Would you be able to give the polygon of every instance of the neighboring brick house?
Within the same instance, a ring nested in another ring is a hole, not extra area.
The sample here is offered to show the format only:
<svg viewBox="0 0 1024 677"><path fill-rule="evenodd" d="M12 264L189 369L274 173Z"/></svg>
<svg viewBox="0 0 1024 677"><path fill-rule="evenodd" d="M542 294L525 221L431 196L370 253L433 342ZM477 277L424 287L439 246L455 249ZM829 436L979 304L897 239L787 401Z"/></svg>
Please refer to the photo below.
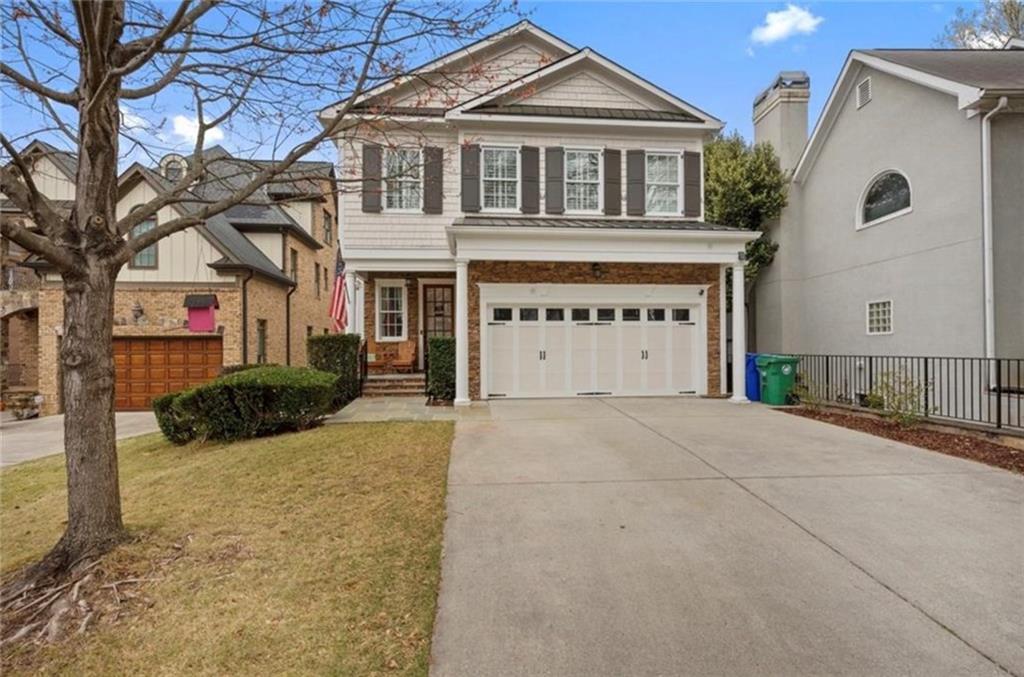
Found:
<svg viewBox="0 0 1024 677"><path fill-rule="evenodd" d="M222 365L262 362L305 366L307 335L328 332L330 288L337 253L335 176L331 163L300 162L284 177L254 194L243 203L207 220L203 224L172 235L136 255L119 273L115 294L114 343L117 409L148 409L154 396L207 380L217 374ZM61 279L41 261L29 261L41 278L38 294L38 390L44 397L43 413L60 412L59 351L63 316ZM233 190L265 162L234 158L220 146L205 150L206 174L190 191L191 201L168 206L158 212L156 219L136 227L144 230ZM189 158L171 154L156 169L134 164L119 178L118 218L164 191L188 168Z"/></svg>
<svg viewBox="0 0 1024 677"><path fill-rule="evenodd" d="M758 234L703 222L703 146L724 123L587 48L579 49L525 21L425 65L411 77L372 89L346 113L356 124L336 140L344 179L361 179L361 191L341 195L341 237L346 266L346 287L353 302L349 330L365 335L371 375L426 367L429 336L456 336L456 404L499 397L555 397L601 395L716 395L724 392L724 279L731 269L735 294L743 298L743 247ZM743 359L737 359L736 400L743 400ZM744 337L743 313L736 313L734 335ZM340 110L333 106L320 114L326 123ZM746 346L738 339L733 348L741 357Z"/></svg>

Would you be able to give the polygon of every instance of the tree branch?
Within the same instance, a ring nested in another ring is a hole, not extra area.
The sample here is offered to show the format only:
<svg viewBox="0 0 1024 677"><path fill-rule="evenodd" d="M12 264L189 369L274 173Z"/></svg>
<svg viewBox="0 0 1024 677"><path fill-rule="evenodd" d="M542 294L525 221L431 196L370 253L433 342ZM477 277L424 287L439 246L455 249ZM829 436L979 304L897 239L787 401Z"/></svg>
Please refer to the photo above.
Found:
<svg viewBox="0 0 1024 677"><path fill-rule="evenodd" d="M72 92L64 92L50 88L34 80L28 78L12 68L5 63L0 63L0 75L12 80L16 84L32 92L38 96L58 102L66 105L73 106L77 105L77 96Z"/></svg>

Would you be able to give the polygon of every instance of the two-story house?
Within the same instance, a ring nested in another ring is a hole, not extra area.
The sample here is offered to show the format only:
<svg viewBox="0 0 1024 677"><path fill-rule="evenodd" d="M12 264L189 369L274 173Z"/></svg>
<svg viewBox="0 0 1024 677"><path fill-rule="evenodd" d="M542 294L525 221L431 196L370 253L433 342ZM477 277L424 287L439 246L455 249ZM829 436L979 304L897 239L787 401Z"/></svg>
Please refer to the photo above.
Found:
<svg viewBox="0 0 1024 677"><path fill-rule="evenodd" d="M1024 85L1024 51L1011 44L1005 50L857 50L850 53L810 138L807 134L808 79L801 73L784 73L754 103L755 140L770 141L779 153L781 165L792 172L788 205L778 223L765 230L781 245L774 261L757 280L754 319L757 351L829 354L1024 358ZM1021 374L1002 372L1002 386L1020 384ZM995 372L974 366L984 384Z"/></svg>
<svg viewBox="0 0 1024 677"><path fill-rule="evenodd" d="M137 254L119 273L115 293L115 327L116 405L119 410L148 409L154 397L216 377L222 365L248 363L306 364L306 337L327 332L332 324L328 312L337 253L335 175L332 163L300 162L287 174L238 205L190 229L173 234ZM43 413L60 412L60 345L63 328L63 293L60 278L42 261L29 259L24 265L38 272L35 345L30 348L37 355L36 388L43 397ZM219 146L204 151L205 175L191 187L186 200L163 207L154 218L135 227L137 233L237 189L265 162L236 158ZM133 164L119 176L118 218L170 188L188 169L190 157L167 155L156 168ZM43 145L26 149L42 179L38 184L49 198L74 200L74 157ZM53 162L54 158L71 158L66 162Z"/></svg>
<svg viewBox="0 0 1024 677"><path fill-rule="evenodd" d="M384 374L410 363L421 370L429 360L427 339L441 334L456 337L456 405L478 399L607 395L714 395L724 392L724 279L731 269L737 298L743 298L743 246L758 234L704 223L702 150L706 140L724 125L719 120L587 47L579 49L526 21L430 62L409 76L368 91L347 113L352 124L336 140L344 179L361 179L361 189L340 195L341 236L348 291L354 295L349 327L366 338L371 373ZM743 313L736 313L736 335L743 338ZM326 123L339 114L337 106L321 113ZM742 399L742 368L734 376ZM733 348L742 356L742 339Z"/></svg>

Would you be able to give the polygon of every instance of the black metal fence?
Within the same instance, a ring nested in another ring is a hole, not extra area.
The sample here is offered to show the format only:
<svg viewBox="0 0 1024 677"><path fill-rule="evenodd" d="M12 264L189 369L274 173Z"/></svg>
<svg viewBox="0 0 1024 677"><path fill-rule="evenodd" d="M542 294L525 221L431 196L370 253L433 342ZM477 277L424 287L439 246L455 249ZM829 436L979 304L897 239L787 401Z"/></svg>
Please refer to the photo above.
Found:
<svg viewBox="0 0 1024 677"><path fill-rule="evenodd" d="M807 399L865 408L892 408L898 406L923 418L975 424L1001 429L1024 430L1024 359L952 357L802 354L797 372L798 390Z"/></svg>

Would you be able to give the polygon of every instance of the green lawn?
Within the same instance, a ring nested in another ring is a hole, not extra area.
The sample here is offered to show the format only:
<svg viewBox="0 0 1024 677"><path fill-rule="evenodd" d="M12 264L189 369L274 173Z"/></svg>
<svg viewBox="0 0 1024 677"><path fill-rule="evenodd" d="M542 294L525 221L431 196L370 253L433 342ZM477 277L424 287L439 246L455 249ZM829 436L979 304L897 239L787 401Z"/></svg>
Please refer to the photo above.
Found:
<svg viewBox="0 0 1024 677"><path fill-rule="evenodd" d="M114 552L102 566L108 578L132 575L156 580L125 586L141 596L120 620L104 619L82 637L49 648L21 648L5 656L5 671L77 674L426 674L439 577L447 466L453 430L451 423L337 424L306 432L231 444L173 447L156 434L121 443L120 464L125 521L137 539ZM43 554L60 535L65 510L63 458L50 458L17 466L1 473L0 518L2 569L6 573Z"/></svg>

